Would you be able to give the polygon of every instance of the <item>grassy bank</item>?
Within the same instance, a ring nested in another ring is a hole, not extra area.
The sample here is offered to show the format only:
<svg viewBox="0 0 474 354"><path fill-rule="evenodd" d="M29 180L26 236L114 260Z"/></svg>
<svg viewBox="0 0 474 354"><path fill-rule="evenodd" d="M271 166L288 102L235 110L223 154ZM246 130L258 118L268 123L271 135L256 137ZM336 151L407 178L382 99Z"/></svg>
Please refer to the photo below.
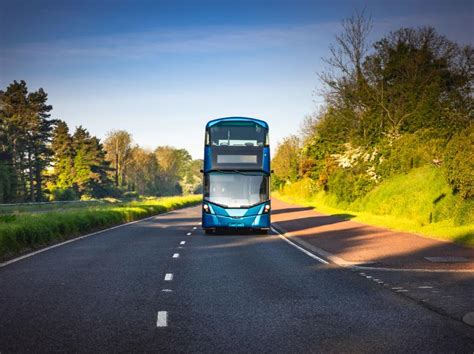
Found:
<svg viewBox="0 0 474 354"><path fill-rule="evenodd" d="M415 169L406 174L396 176L383 182L363 197L358 199L351 203L338 201L335 195L317 190L310 180L302 180L284 187L280 192L272 194L277 198L289 202L311 206L326 214L350 214L352 220L368 224L382 226L395 230L412 232L433 238L447 240L466 245L474 246L474 200L464 200L457 195L453 195L440 170L429 165L421 168Z"/></svg>
<svg viewBox="0 0 474 354"><path fill-rule="evenodd" d="M5 215L0 216L0 259L4 259L31 249L37 248L45 245L116 225L140 219L145 217L196 204L201 200L201 196L183 196L177 197L153 198L125 203L88 206L82 208L33 214Z"/></svg>

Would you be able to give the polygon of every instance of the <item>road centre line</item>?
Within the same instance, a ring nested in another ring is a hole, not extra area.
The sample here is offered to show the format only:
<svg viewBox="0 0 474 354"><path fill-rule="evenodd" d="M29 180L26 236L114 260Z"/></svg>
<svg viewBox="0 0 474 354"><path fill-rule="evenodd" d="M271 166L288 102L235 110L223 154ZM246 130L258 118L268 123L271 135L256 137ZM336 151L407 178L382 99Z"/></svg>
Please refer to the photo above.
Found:
<svg viewBox="0 0 474 354"><path fill-rule="evenodd" d="M168 316L167 311L159 311L157 317L157 327L167 327L168 323L167 318Z"/></svg>
<svg viewBox="0 0 474 354"><path fill-rule="evenodd" d="M276 233L279 237L291 245L307 255L312 258L324 264L328 264L330 263L321 258L306 250L292 241L291 241L277 230L276 229L272 227L271 230Z"/></svg>
<svg viewBox="0 0 474 354"><path fill-rule="evenodd" d="M181 255L178 253L174 253L172 257L173 258L177 258Z"/></svg>
<svg viewBox="0 0 474 354"><path fill-rule="evenodd" d="M165 276L164 280L166 281L170 281L173 280L173 274L171 273L166 273Z"/></svg>

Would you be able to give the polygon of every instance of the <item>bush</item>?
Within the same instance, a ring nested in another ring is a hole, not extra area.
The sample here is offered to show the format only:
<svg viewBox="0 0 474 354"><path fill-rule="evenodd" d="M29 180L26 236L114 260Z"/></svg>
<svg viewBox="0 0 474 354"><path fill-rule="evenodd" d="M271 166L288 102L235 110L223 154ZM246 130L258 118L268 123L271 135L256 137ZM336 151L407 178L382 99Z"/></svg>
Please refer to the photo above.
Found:
<svg viewBox="0 0 474 354"><path fill-rule="evenodd" d="M328 179L328 192L336 195L338 202L344 202L351 203L357 199L365 196L372 188L373 184L365 174L358 174L349 169L337 169Z"/></svg>
<svg viewBox="0 0 474 354"><path fill-rule="evenodd" d="M57 188L52 190L52 200L57 201L67 201L78 200L77 195L73 189L71 188Z"/></svg>
<svg viewBox="0 0 474 354"><path fill-rule="evenodd" d="M446 146L447 137L441 136L439 131L434 129L423 129L415 133L402 135L399 139L391 142L385 141L380 145L383 161L376 167L376 172L384 178L408 172L412 169L421 167L439 161L440 163Z"/></svg>
<svg viewBox="0 0 474 354"><path fill-rule="evenodd" d="M290 195L296 198L307 199L311 198L318 190L316 183L312 179L308 178L304 178L296 182L290 183L289 182L281 188L281 193L285 195Z"/></svg>
<svg viewBox="0 0 474 354"><path fill-rule="evenodd" d="M471 128L454 136L450 141L447 146L444 158L445 173L448 181L452 187L454 192L458 192L465 199L474 197L474 127Z"/></svg>

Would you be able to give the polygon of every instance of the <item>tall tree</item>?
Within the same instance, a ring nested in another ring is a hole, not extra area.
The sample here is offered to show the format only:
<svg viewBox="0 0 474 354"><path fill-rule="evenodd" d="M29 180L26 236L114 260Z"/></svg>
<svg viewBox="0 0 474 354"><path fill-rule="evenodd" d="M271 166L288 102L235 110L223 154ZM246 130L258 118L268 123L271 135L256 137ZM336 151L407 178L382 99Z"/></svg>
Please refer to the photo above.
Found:
<svg viewBox="0 0 474 354"><path fill-rule="evenodd" d="M47 165L51 154L48 146L55 121L49 119L52 106L47 104L47 95L42 88L35 92L28 93L27 83L23 80L19 82L15 81L7 87L5 91L0 92L0 108L2 144L2 151L13 171L13 177L17 181L12 184L17 200L29 200L34 201L42 198L42 172Z"/></svg>
<svg viewBox="0 0 474 354"><path fill-rule="evenodd" d="M72 137L69 133L69 129L67 125L64 121L59 121L54 131L51 146L53 153L53 171L52 176L55 187L64 189L72 187L74 182L74 162L75 152L73 146L73 141Z"/></svg>
<svg viewBox="0 0 474 354"><path fill-rule="evenodd" d="M189 165L192 160L191 155L184 149L178 149L168 146L162 146L155 149L155 155L161 170L161 180L164 194L170 195L183 193L179 182L184 175L186 170L189 168Z"/></svg>
<svg viewBox="0 0 474 354"><path fill-rule="evenodd" d="M126 166L129 161L131 148L131 144L132 140L131 135L127 132L123 130L115 130L107 133L106 138L104 142L104 147L106 151L106 157L108 161L110 161L112 167L114 171L114 179L116 187L123 187L125 184L125 177L124 173Z"/></svg>
<svg viewBox="0 0 474 354"><path fill-rule="evenodd" d="M75 174L74 183L78 193L82 196L98 198L108 196L111 190L111 182L108 176L108 172L110 171L109 162L105 160L105 152L98 138L91 136L87 130L79 126L76 130L73 136L73 145L75 152L74 164Z"/></svg>

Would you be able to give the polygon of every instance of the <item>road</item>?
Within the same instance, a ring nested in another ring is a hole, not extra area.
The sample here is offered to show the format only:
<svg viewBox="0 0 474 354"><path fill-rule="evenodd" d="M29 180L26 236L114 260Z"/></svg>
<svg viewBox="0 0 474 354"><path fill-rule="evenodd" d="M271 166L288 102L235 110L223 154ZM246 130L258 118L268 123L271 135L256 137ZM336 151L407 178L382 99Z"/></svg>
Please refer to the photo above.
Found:
<svg viewBox="0 0 474 354"><path fill-rule="evenodd" d="M38 352L74 351L81 352L119 351L188 352L474 352L474 335L471 327L437 313L409 299L363 279L354 272L329 264L324 264L293 247L278 235L225 235L205 236L200 228L200 206L180 210L114 229L49 250L0 268L0 353L33 351Z"/></svg>

